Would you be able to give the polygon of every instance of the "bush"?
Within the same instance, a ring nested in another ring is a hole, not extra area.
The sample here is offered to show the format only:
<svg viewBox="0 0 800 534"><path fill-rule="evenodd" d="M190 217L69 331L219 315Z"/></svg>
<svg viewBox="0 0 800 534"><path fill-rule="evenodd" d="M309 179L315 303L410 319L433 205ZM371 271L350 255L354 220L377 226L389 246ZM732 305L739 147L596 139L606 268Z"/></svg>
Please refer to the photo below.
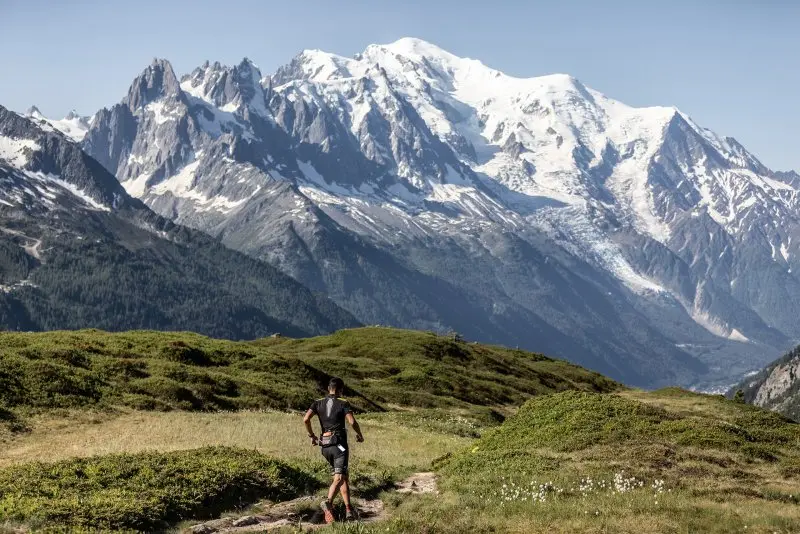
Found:
<svg viewBox="0 0 800 534"><path fill-rule="evenodd" d="M657 407L618 396L580 392L565 392L532 399L523 405L516 416L508 419L497 432L489 433L481 441L481 447L487 449L501 449L510 447L545 447L560 451L570 451L579 450L595 444L625 441L646 436L659 424L677 417Z"/></svg>
<svg viewBox="0 0 800 534"><path fill-rule="evenodd" d="M27 431L28 428L23 419L19 417L16 413L0 405L0 437L5 433L17 433Z"/></svg>
<svg viewBox="0 0 800 534"><path fill-rule="evenodd" d="M211 358L202 350L192 347L181 341L172 341L161 349L160 357L164 360L200 366L207 366L212 364Z"/></svg>
<svg viewBox="0 0 800 534"><path fill-rule="evenodd" d="M218 516L220 512L267 498L277 500L292 498L316 489L320 483L310 473L252 451L221 447L208 447L200 449L167 453L122 454L69 460L53 464L37 463L25 464L0 470L0 522L22 522L35 527L51 525L105 529L134 529L140 531L162 530L177 522L188 519L204 519Z"/></svg>
<svg viewBox="0 0 800 534"><path fill-rule="evenodd" d="M192 390L185 387L178 382L164 377L150 377L145 379L135 380L130 383L130 388L131 392L151 397L168 405L184 410L197 410L202 408L203 404L201 400L196 397Z"/></svg>
<svg viewBox="0 0 800 534"><path fill-rule="evenodd" d="M65 365L45 360L32 360L23 365L19 381L24 392L24 398L16 400L15 404L26 404L38 407L74 407L97 402L102 396L101 388L102 382L96 375L79 367Z"/></svg>

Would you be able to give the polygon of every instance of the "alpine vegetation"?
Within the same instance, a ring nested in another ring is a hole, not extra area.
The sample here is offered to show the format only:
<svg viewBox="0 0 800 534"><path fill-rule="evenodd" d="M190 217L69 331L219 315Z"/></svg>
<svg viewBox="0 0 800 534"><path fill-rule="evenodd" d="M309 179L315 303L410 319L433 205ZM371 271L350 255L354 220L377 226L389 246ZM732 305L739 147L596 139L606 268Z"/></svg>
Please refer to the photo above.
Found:
<svg viewBox="0 0 800 534"><path fill-rule="evenodd" d="M0 530L79 528L112 531L194 530L285 527L314 528L320 500L329 480L329 467L306 438L301 413L334 376L344 376L349 406L356 410L365 441L348 440L355 452L349 466L353 512L362 522L332 527L332 532L403 533L434 532L650 532L793 532L799 530L800 427L785 416L743 403L673 388L649 392L628 389L596 373L538 354L471 343L431 333L362 327L310 339L270 338L246 342L216 340L188 333L86 331L2 334L0 349ZM403 486L409 478L426 481L427 486Z"/></svg>

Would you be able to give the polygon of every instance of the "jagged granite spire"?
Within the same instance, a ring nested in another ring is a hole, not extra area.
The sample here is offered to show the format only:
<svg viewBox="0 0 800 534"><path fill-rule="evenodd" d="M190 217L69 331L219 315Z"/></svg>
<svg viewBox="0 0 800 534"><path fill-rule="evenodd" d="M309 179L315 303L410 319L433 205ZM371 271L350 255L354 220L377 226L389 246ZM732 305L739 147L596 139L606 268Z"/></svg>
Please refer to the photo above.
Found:
<svg viewBox="0 0 800 534"><path fill-rule="evenodd" d="M169 61L162 59L154 59L152 63L134 80L123 102L127 104L132 112L133 112L162 97L174 96L178 98L181 94L180 84Z"/></svg>
<svg viewBox="0 0 800 534"><path fill-rule="evenodd" d="M232 109L241 109L243 113L247 113L251 110L262 116L268 115L265 91L261 84L262 75L257 66L246 57L239 64L233 67L222 66L218 61L211 64L207 61L197 68L189 75L182 78L182 88L190 94L220 108L228 106Z"/></svg>

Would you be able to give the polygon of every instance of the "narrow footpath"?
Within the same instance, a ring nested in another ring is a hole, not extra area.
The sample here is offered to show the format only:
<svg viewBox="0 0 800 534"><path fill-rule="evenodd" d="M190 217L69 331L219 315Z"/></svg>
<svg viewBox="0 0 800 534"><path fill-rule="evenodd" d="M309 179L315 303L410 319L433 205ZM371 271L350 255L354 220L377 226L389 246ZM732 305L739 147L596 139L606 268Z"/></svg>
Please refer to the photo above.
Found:
<svg viewBox="0 0 800 534"><path fill-rule="evenodd" d="M236 518L231 517L208 521L191 527L184 532L192 534L233 534L251 532L266 532L285 527L299 527L305 532L326 527L319 506L320 496L305 496L296 499L266 506L261 514L244 516ZM420 472L412 475L396 485L395 492L403 494L438 494L435 474L430 472ZM389 515L381 498L371 500L355 500L360 523L371 523L388 519Z"/></svg>

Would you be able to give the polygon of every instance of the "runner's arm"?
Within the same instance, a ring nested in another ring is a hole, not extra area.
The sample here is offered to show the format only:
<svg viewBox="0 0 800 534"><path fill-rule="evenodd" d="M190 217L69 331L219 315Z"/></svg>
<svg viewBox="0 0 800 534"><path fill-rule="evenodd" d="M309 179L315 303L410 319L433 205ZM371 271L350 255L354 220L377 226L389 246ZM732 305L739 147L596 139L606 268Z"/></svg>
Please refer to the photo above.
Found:
<svg viewBox="0 0 800 534"><path fill-rule="evenodd" d="M358 442L363 442L364 440L360 427L354 416L351 411L346 414L346 419L356 433Z"/></svg>
<svg viewBox="0 0 800 534"><path fill-rule="evenodd" d="M312 441L312 445L316 445L318 440L318 439L312 428L311 420L315 414L313 410L309 409L306 413L304 417L304 424L306 428L308 436Z"/></svg>

